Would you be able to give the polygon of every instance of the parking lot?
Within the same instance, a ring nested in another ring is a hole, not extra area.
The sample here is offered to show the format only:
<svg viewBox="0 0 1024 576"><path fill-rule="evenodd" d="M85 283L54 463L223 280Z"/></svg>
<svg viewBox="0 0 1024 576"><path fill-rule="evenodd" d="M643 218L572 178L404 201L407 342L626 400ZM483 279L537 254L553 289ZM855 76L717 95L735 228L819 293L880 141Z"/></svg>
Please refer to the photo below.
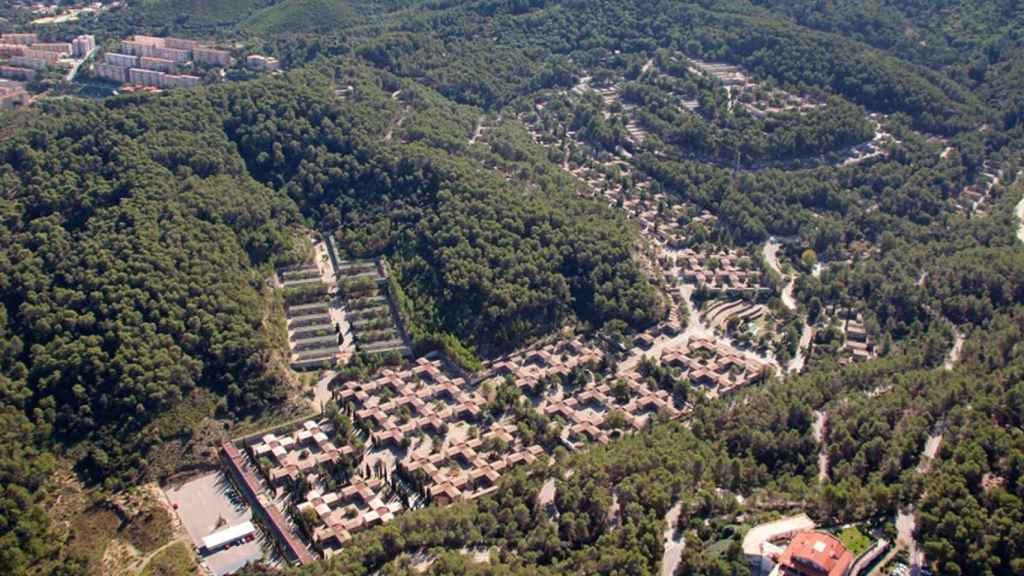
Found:
<svg viewBox="0 0 1024 576"><path fill-rule="evenodd" d="M176 510L194 545L199 548L203 538L217 531L252 519L252 513L245 501L220 472L213 472L193 479L182 485L164 487L165 494ZM200 554L200 561L216 576L221 576L235 572L247 563L264 557L264 538L261 533L254 541L247 542L206 555Z"/></svg>

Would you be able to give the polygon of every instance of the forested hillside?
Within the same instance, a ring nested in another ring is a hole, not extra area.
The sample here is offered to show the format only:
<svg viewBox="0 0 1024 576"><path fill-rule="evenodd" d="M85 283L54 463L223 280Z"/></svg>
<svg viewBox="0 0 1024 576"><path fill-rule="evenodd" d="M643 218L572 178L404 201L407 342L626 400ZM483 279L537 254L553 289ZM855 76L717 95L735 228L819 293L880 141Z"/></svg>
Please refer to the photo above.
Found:
<svg viewBox="0 0 1024 576"><path fill-rule="evenodd" d="M1024 454L1021 334L1024 330L1024 256L1015 209L1024 197L1024 54L1021 10L1010 1L596 0L234 0L227 2L136 0L118 10L41 30L44 37L96 32L101 42L137 32L203 38L280 57L286 72L255 80L97 100L43 99L32 108L0 118L0 293L0 574L100 574L103 568L73 548L84 536L57 520L58 478L68 472L103 497L213 458L203 443L288 407L294 398L269 280L275 266L303 259L301 238L310 230L336 240L343 257L384 259L417 353L441 348L467 368L566 328L612 340L697 311L668 291L656 250L677 242L696 252L744 250L753 255L782 238L785 271L771 271L763 301L795 348L801 324L814 331L805 366L713 401L668 373L669 388L688 391L687 416L587 450L553 453L553 464L520 468L504 476L496 492L479 500L417 510L356 536L335 559L282 573L313 574L648 574L661 570L667 512L678 505L675 533L685 544L675 575L748 575L740 544L747 528L782 513L805 511L823 525L916 515L916 539L935 574L1008 576L1024 573ZM848 316L860 318L876 352L859 364L841 356ZM677 237L645 226L641 213L673 214ZM716 66L743 71L742 83L712 73ZM557 487L551 503L537 500L546 481ZM167 443L187 447L188 457L168 456ZM933 459L922 454L936 435L942 442ZM488 551L485 565L466 552ZM782 274L792 281L787 305ZM259 565L246 574L277 573Z"/></svg>
<svg viewBox="0 0 1024 576"><path fill-rule="evenodd" d="M272 264L291 260L299 224L334 232L353 252L391 255L416 309L424 339L451 337L492 352L543 334L574 317L597 324L616 317L641 325L660 315L658 298L635 263L628 231L605 207L568 201L574 194L564 178L536 184L526 176L546 169L521 158L524 178L510 182L453 154L409 142L409 153L379 143L383 129L372 112L391 100L371 76L363 79L355 102L342 107L334 99L331 79L312 72L203 92L120 98L97 103L61 102L38 112L25 129L3 144L0 174L5 202L2 252L5 407L19 441L10 443L4 482L12 491L7 516L29 524L8 534L7 573L20 572L45 551L45 517L14 514L51 470L50 458L31 451L72 449L84 478L113 490L160 472L147 465L147 452L165 438L148 424L197 394L211 392L220 399L215 416L229 419L262 412L282 401L283 388L267 323L266 279Z"/></svg>

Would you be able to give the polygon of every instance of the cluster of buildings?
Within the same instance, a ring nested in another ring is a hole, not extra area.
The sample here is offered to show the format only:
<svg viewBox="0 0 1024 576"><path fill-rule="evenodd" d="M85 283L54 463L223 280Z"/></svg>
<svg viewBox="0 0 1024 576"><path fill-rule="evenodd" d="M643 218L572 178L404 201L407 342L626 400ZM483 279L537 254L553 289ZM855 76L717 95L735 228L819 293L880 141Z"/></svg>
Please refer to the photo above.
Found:
<svg viewBox="0 0 1024 576"><path fill-rule="evenodd" d="M505 356L494 361L490 364L487 378L503 377L510 376L514 381L516 386L525 393L539 393L538 386L544 380L553 376L565 376L578 366L584 366L599 362L604 357L600 351L577 338L570 341L550 344Z"/></svg>
<svg viewBox="0 0 1024 576"><path fill-rule="evenodd" d="M988 214L991 208L993 188L1002 181L1004 170L999 162L991 160L984 160L983 169L977 183L964 187L957 199L957 207L961 212L968 213Z"/></svg>
<svg viewBox="0 0 1024 576"><path fill-rule="evenodd" d="M562 443L571 449L578 449L587 443L606 444L624 431L642 430L653 415L661 413L668 419L676 419L684 413L676 408L671 394L663 390L652 390L644 381L641 375L633 371L618 374L614 383L606 382L587 386L580 392L571 397L545 403L543 410L545 415L568 422L562 433ZM614 411L623 421L625 430L609 429L609 417ZM627 393L624 400L615 397L614 386L622 386Z"/></svg>
<svg viewBox="0 0 1024 576"><path fill-rule="evenodd" d="M0 66L0 77L23 81L35 80L38 72L54 66L63 65L70 65L72 60L86 58L95 48L95 38L90 35L78 36L70 42L40 42L36 33L0 33L0 58L4 62Z"/></svg>
<svg viewBox="0 0 1024 576"><path fill-rule="evenodd" d="M159 88L192 87L200 84L200 77L181 73L183 69L190 69L195 65L229 67L233 62L230 52L202 46L195 40L136 35L120 42L120 52L106 52L103 61L95 65L96 76L112 81Z"/></svg>
<svg viewBox="0 0 1024 576"><path fill-rule="evenodd" d="M81 16L99 14L122 5L122 0L116 0L111 2L82 2L78 1L68 2L55 2L51 3L37 2L31 4L31 13L39 17L31 22L36 25L55 24L80 20Z"/></svg>
<svg viewBox="0 0 1024 576"><path fill-rule="evenodd" d="M732 250L699 253L691 249L685 249L675 253L675 265L680 268L683 281L711 297L730 298L735 297L753 300L771 293L771 288L763 283L763 274L754 267L752 259L740 250Z"/></svg>
<svg viewBox="0 0 1024 576"><path fill-rule="evenodd" d="M862 314L851 310L841 310L838 315L842 324L844 339L843 350L849 353L853 361L857 362L867 360L875 356L874 344L871 340L865 327Z"/></svg>
<svg viewBox="0 0 1024 576"><path fill-rule="evenodd" d="M392 520L403 507L399 501L387 497L387 483L382 478L367 478L355 477L349 484L339 491L324 492L317 489L312 490L306 494L306 499L296 507L300 515L313 518L316 525L311 530L312 541L323 553L325 557L330 558L357 533Z"/></svg>
<svg viewBox="0 0 1024 576"><path fill-rule="evenodd" d="M717 395L723 395L755 382L764 375L767 367L763 363L742 355L725 344L708 339L692 339L677 347L664 351L660 358L661 364L681 370L681 377L685 378L694 386L704 386Z"/></svg>
<svg viewBox="0 0 1024 576"><path fill-rule="evenodd" d="M504 471L519 464L533 462L544 453L540 446L525 446L516 441L516 426L505 423L493 425L477 437L465 438L466 422L478 422L487 401L462 377L452 377L439 361L422 358L402 371L384 370L378 378L368 382L347 382L334 392L335 399L352 415L358 428L366 431L369 445L377 453L388 453L390 457L375 461L408 483L414 484L430 502L443 505L459 500L476 498L490 492ZM300 513L313 515L312 540L329 557L359 531L389 520L404 507L401 501L389 495L387 483L383 479L354 476L342 489L327 493L314 489L298 507ZM265 438L253 447L254 455L277 452L286 458L300 446L319 441L314 435L302 445L298 436L294 435L287 448L280 438ZM328 450L315 450L314 460L332 452ZM396 455L406 455L398 461ZM277 477L271 468L271 478Z"/></svg>
<svg viewBox="0 0 1024 576"><path fill-rule="evenodd" d="M607 443L616 435L643 428L655 414L674 419L682 415L669 391L657 389L636 371L626 371L608 379L597 373L603 354L594 344L577 338L538 345L490 362L479 377L470 379L436 358L424 357L401 369L385 369L373 380L343 382L332 391L334 400L351 419L361 440L339 441L334 426L326 421L307 421L287 434L269 433L247 443L246 451L271 490L288 490L299 484L307 490L294 510L314 547L329 558L361 531L387 521L417 501L443 505L492 493L503 474L521 464L530 464L545 456L545 447L526 440L511 412L492 420L489 404L499 382L513 383L536 410L561 426L560 444L574 450L588 443ZM761 367L709 342L695 341L663 355L662 362L679 368L695 383L727 390L753 380ZM309 273L280 278L298 282L313 278ZM338 464L355 473L337 477ZM309 308L315 317L324 310Z"/></svg>
<svg viewBox="0 0 1024 576"><path fill-rule="evenodd" d="M340 405L352 408L357 421L368 427L371 444L377 447L409 445L413 436L423 433L445 434L450 424L473 421L479 417L486 402L485 398L471 390L464 378L452 378L440 368L440 362L420 358L412 368L400 371L385 370L379 378L365 383L347 382L333 394Z"/></svg>
<svg viewBox="0 0 1024 576"><path fill-rule="evenodd" d="M29 103L29 96L20 83L0 79L0 111L13 109L25 106Z"/></svg>
<svg viewBox="0 0 1024 576"><path fill-rule="evenodd" d="M225 69L234 66L236 62L230 51L204 46L195 40L169 37L135 35L120 42L119 52L106 52L102 62L95 64L95 72L97 76L111 81L158 88L193 87L200 83L200 77L185 72L194 72L197 67L215 67ZM279 69L279 63L276 58L259 55L251 55L246 58L246 67L261 72L272 72Z"/></svg>
<svg viewBox="0 0 1024 576"><path fill-rule="evenodd" d="M689 59L688 71L697 76L706 74L721 83L733 101L743 107L754 116L761 118L773 113L790 112L805 112L821 107L820 103L808 97L790 93L780 89L764 89L750 78L741 67L729 64L704 62L697 59Z"/></svg>
<svg viewBox="0 0 1024 576"><path fill-rule="evenodd" d="M262 436L260 440L249 447L250 452L256 462L260 465L272 487L281 487L289 481L296 481L304 474L309 474L328 463L337 463L354 453L353 447L347 444L338 448L331 439L335 433L331 423L323 422L305 421L299 429L280 437L272 432Z"/></svg>
<svg viewBox="0 0 1024 576"><path fill-rule="evenodd" d="M531 398L539 412L564 423L561 440L567 447L578 448L581 442L608 442L614 432L602 426L613 409L621 414L628 429L641 429L653 413L663 412L674 418L680 415L667 392L650 390L637 372L618 376L628 391L628 399L616 398L612 383L588 382L569 398L560 384L545 386L569 374L574 367L595 366L603 355L595 347L577 339L538 347L491 362L481 377L472 381L452 373L437 359L421 358L404 370L385 370L374 380L346 382L333 391L334 398L352 418L357 428L365 431L372 455L360 465L379 465L419 491L424 500L440 505L480 497L494 490L501 475L513 467L537 461L545 452L543 446L525 443L511 415L493 421L483 417L489 401L484 383L510 381ZM380 482L355 477L347 488L332 494L312 493L300 510L314 510L318 522L312 537L325 554L347 542L356 531L387 520L403 506L384 497ZM253 446L254 456L278 453L269 472L272 484L288 471L303 474L300 461L288 462L291 452L318 439L301 440L295 433L290 440L269 436ZM305 469L312 470L331 449L312 449Z"/></svg>

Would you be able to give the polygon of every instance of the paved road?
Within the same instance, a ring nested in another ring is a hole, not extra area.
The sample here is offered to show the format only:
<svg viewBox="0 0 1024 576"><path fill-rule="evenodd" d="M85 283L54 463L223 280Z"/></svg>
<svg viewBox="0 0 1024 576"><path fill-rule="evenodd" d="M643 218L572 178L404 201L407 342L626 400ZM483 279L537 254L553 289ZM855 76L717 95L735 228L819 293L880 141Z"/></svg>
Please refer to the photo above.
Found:
<svg viewBox="0 0 1024 576"><path fill-rule="evenodd" d="M914 507L905 510L901 510L897 516L896 524L898 536L897 539L897 544L908 552L912 574L919 574L924 560L923 553L918 547L913 534L916 524Z"/></svg>
<svg viewBox="0 0 1024 576"><path fill-rule="evenodd" d="M913 506L903 510L900 510L897 516L896 525L898 536L896 545L908 551L911 576L916 576L920 574L925 561L924 554L913 536L916 524L916 512ZM917 469L919 473L924 474L929 471L940 446L945 426L944 422L940 422L925 443Z"/></svg>
<svg viewBox="0 0 1024 576"><path fill-rule="evenodd" d="M796 302L793 294L795 278L784 275L778 259L778 252L780 245L773 237L765 243L762 252L766 262L783 280L787 281L781 292L781 299L783 304L787 309L796 310Z"/></svg>
<svg viewBox="0 0 1024 576"><path fill-rule="evenodd" d="M1017 234L1018 239L1024 242L1024 198L1017 205L1015 211L1016 216L1019 222Z"/></svg>
<svg viewBox="0 0 1024 576"><path fill-rule="evenodd" d="M960 359L962 354L962 350L964 342L964 335L954 328L954 343L947 356L944 363L944 369L948 371L953 369Z"/></svg>
<svg viewBox="0 0 1024 576"><path fill-rule="evenodd" d="M787 371L797 373L801 372L806 364L808 349L814 334L814 329L804 319L802 331L796 354L794 356L787 365Z"/></svg>
<svg viewBox="0 0 1024 576"><path fill-rule="evenodd" d="M828 457L827 446L825 442L825 433L828 417L826 412L822 411L815 411L815 420L813 424L813 433L815 440L819 445L818 470L818 478L820 482L825 482L828 478Z"/></svg>
<svg viewBox="0 0 1024 576"><path fill-rule="evenodd" d="M80 60L77 60L75 64L71 68L65 78L66 82L72 82L77 74L80 67L83 63L95 54L99 47L96 47L87 54Z"/></svg>
<svg viewBox="0 0 1024 576"><path fill-rule="evenodd" d="M664 543L664 548L660 572L660 576L673 576L680 561L682 552L685 546L685 541L681 532L677 534L676 529L677 521L681 511L682 502L677 502L667 513L665 517L666 527L663 533Z"/></svg>
<svg viewBox="0 0 1024 576"><path fill-rule="evenodd" d="M816 524L805 514L800 514L757 526L748 531L743 541L743 552L749 556L761 556L761 545L776 537L792 532L815 529Z"/></svg>

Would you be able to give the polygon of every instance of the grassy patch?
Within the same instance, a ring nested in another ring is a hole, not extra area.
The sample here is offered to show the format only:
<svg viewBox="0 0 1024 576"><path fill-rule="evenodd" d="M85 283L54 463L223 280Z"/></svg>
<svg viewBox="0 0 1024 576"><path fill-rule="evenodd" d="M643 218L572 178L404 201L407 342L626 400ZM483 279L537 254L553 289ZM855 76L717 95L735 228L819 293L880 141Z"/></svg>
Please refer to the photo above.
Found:
<svg viewBox="0 0 1024 576"><path fill-rule="evenodd" d="M116 537L121 521L117 514L102 504L95 504L71 520L71 536L68 548L68 556L78 559L85 560L90 568L90 574L99 574L102 557L109 543Z"/></svg>
<svg viewBox="0 0 1024 576"><path fill-rule="evenodd" d="M726 553L735 540L730 538L716 541L705 548L703 553L708 557L713 558L717 558Z"/></svg>
<svg viewBox="0 0 1024 576"><path fill-rule="evenodd" d="M850 552L856 557L870 548L872 540L866 535L856 526L852 526L844 529L839 535L839 539Z"/></svg>
<svg viewBox="0 0 1024 576"><path fill-rule="evenodd" d="M170 540L173 535L172 527L172 520L166 510L159 505L155 505L137 514L123 529L123 537L144 555L153 551Z"/></svg>
<svg viewBox="0 0 1024 576"><path fill-rule="evenodd" d="M197 567L193 552L185 542L178 542L155 555L146 566L142 572L142 576L190 576L196 573Z"/></svg>

